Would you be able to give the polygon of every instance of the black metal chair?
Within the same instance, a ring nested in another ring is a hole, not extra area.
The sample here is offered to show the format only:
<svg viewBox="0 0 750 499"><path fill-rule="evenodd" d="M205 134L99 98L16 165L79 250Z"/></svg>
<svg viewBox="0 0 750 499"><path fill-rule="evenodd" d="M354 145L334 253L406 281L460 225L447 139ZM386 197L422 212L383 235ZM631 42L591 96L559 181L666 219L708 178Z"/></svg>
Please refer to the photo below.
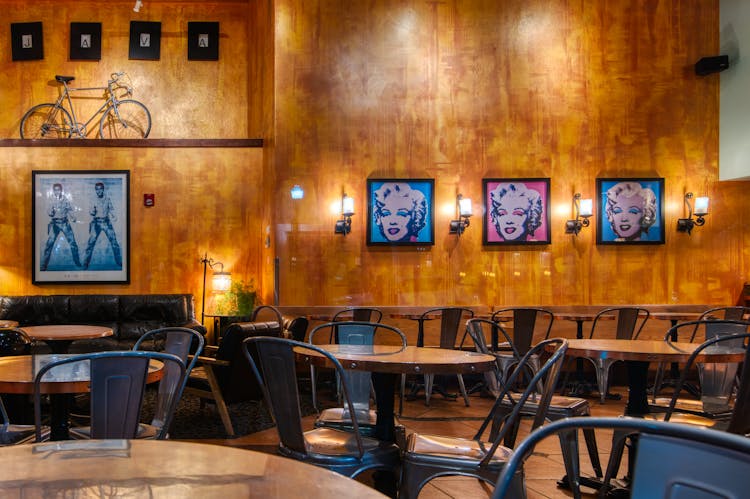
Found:
<svg viewBox="0 0 750 499"><path fill-rule="evenodd" d="M263 337L251 337L244 340L245 355L260 386L277 430L279 439L279 454L325 468L352 478L367 470L386 470L394 474L398 472L400 450L396 445L384 443L361 435L357 418L351 419L352 431L344 431L322 427L303 432L298 385L295 368L297 354L306 351L313 351L326 357L339 375L344 402L350 413L356 413L350 394L348 379L340 363L329 353L313 345L283 338ZM257 357L251 354L251 347L257 351Z"/></svg>
<svg viewBox="0 0 750 499"><path fill-rule="evenodd" d="M275 307L271 305L261 305L254 308L251 315L250 322L254 322L273 321L283 324L283 317L280 311Z"/></svg>
<svg viewBox="0 0 750 499"><path fill-rule="evenodd" d="M544 424L547 409L557 382L567 346L567 340L554 338L538 343L524 356L514 371L482 424L472 439L427 435L413 433L409 435L402 459L402 474L399 497L405 499L416 498L426 483L437 477L455 475L474 477L494 485L512 453L518 426L526 404L540 383L543 387L542 393L536 396L537 409L532 425L532 429ZM509 389L528 368L529 359L533 356L551 350L551 356L537 372L521 395L511 397ZM515 491L520 493L522 489L522 475L514 477ZM502 402L508 397L513 408L509 415Z"/></svg>
<svg viewBox="0 0 750 499"><path fill-rule="evenodd" d="M9 445L29 442L33 440L35 435L35 425L25 425L11 424L9 416L1 397L0 399L0 415L2 418L2 426L0 426L0 445ZM8 356L27 355L29 354L32 341L22 330L13 328L2 328L0 331L0 357Z"/></svg>
<svg viewBox="0 0 750 499"><path fill-rule="evenodd" d="M319 325L310 332L309 343L314 344L317 335L325 334L327 329L337 328L338 344L355 345L373 345L387 341L383 336L391 336L391 342L396 341L406 348L407 340L403 332L393 326L372 322L342 321ZM371 373L366 371L359 371L345 370L352 400L361 433L367 436L372 436L375 431L377 415L375 410L370 409L371 381ZM352 431L351 415L347 407L337 407L323 410L315 422L315 427L329 427L348 431ZM312 398L316 399L315 391Z"/></svg>
<svg viewBox="0 0 750 499"><path fill-rule="evenodd" d="M91 423L90 438L95 439L132 439L137 436L143 397L151 360L161 361L165 368L170 364L175 365L178 371L178 387L182 382L185 371L185 366L181 359L171 354L143 351L110 351L78 355L52 361L40 367L35 376L34 387L34 408L37 442L42 440L41 408L42 382L48 376L90 380L90 405ZM163 427L156 438L163 439L171 422L177 400L173 400L172 406L167 408Z"/></svg>
<svg viewBox="0 0 750 499"><path fill-rule="evenodd" d="M473 310L463 307L438 307L424 311L418 320L418 330L417 347L426 347L424 339L425 334L424 327L425 322L436 318L440 318L440 335L438 348L456 349L459 329L465 324L465 321L475 316ZM437 391L447 398L455 398L457 396L446 393L442 387L434 385L434 374L423 375L423 386L425 393L425 405L429 405L433 390ZM467 408L470 404L462 375L458 374L457 379L460 392ZM401 381L401 392L399 404L399 417L402 413L406 389L406 375L404 374ZM409 395L415 397L421 386L416 382Z"/></svg>
<svg viewBox="0 0 750 499"><path fill-rule="evenodd" d="M507 332L496 323L487 319L475 318L467 321L467 333L474 342L477 351L481 353L498 356L497 352L492 352L486 344L487 336L494 338L498 337L506 342L518 364L523 357L518 353L513 342ZM554 421L571 417L589 417L591 414L588 400L581 398L556 395L552 394L546 414L547 421ZM561 447L567 451L563 453L567 474L567 479L572 490L578 490L580 486L580 475L578 463L579 451L577 433L570 434L560 433L560 439ZM590 460L596 476L601 478L603 474L597 446L595 432L589 429L584 429L583 433ZM522 416L529 417L535 417L539 408L536 399L537 394L532 393L523 408ZM510 398L518 396L509 392L509 397L502 399L502 404L508 412L514 407ZM535 359L529 359L528 375L530 379L539 367L532 364ZM488 372L485 376L500 378L499 370L501 365L498 360L498 370L494 372ZM504 386L502 379L494 379L494 386L499 387ZM523 373L517 379L522 381Z"/></svg>
<svg viewBox="0 0 750 499"><path fill-rule="evenodd" d="M612 307L600 311L594 319L589 337L591 339L595 337L601 337L601 329L605 316L610 316L615 315L616 323L615 339L637 339L644 326L648 320L650 313L647 309L639 307ZM596 357L592 358L584 357L594 365L600 398L602 405L608 395L609 379L609 373L613 365L618 359Z"/></svg>
<svg viewBox="0 0 750 499"><path fill-rule="evenodd" d="M745 318L750 318L750 307L742 306L727 306L723 307L717 307L704 311L698 319L699 320L717 319L722 320L731 320L742 321L747 319Z"/></svg>
<svg viewBox="0 0 750 499"><path fill-rule="evenodd" d="M724 497L747 497L747 477L750 472L750 440L741 436L686 426L626 417L593 417L560 420L537 429L522 442L508 461L499 478L493 494L493 499L513 499L525 497L525 489L519 493L516 488L518 474L524 462L531 454L536 444L546 438L555 434L575 432L579 429L613 429L617 433L639 433L638 450L633 463L630 497L636 498L655 497L689 497L693 498Z"/></svg>
<svg viewBox="0 0 750 499"><path fill-rule="evenodd" d="M489 347L498 359L501 371L502 379L506 379L509 371L532 346L535 339L539 341L549 338L554 319L553 313L546 309L529 307L512 307L496 311L491 315L491 320L497 323L499 328L503 329L502 320L510 315L512 319L512 336L514 348L511 350L498 343L495 337ZM539 369L539 358L533 359L531 365L532 369Z"/></svg>

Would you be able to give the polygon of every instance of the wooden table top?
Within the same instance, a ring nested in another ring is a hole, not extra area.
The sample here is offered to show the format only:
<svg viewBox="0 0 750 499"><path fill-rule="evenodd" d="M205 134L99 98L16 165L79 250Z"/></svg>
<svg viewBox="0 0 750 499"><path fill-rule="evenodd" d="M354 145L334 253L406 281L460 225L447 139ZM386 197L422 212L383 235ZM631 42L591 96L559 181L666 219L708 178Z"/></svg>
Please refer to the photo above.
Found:
<svg viewBox="0 0 750 499"><path fill-rule="evenodd" d="M567 356L603 357L620 360L641 361L647 361L684 362L701 343L679 342L671 343L661 340L627 340L605 339L573 339L568 341ZM697 362L741 362L745 355L745 349L734 353L722 353L704 352L697 358Z"/></svg>
<svg viewBox="0 0 750 499"><path fill-rule="evenodd" d="M432 373L449 374L464 374L487 371L495 368L495 357L474 352L425 347L381 345L367 346L343 345L332 344L328 345L315 345L334 355L346 369L388 373L409 373L428 374ZM305 350L298 353L306 362L321 366L331 367L330 362L326 359L312 351Z"/></svg>
<svg viewBox="0 0 750 499"><path fill-rule="evenodd" d="M702 313L703 312L650 312L650 318L659 320L682 321L689 321L698 320Z"/></svg>
<svg viewBox="0 0 750 499"><path fill-rule="evenodd" d="M21 393L30 394L34 393L34 378L36 373L41 366L52 361L72 356L72 354L54 354L50 355L30 355L6 357L0 358L0 393ZM68 368L67 373L73 372L70 377L46 381L41 384L42 393L83 393L89 391L88 369L82 374L80 370L74 371ZM151 360L147 379L147 383L158 381L162 376L162 362L155 360ZM59 371L63 371L62 367Z"/></svg>
<svg viewBox="0 0 750 499"><path fill-rule="evenodd" d="M0 328L14 328L18 326L20 324L16 321L10 320L0 320Z"/></svg>
<svg viewBox="0 0 750 499"><path fill-rule="evenodd" d="M100 338L113 335L112 329L107 327L83 325L43 325L41 326L30 326L21 328L30 338L41 341L74 340Z"/></svg>
<svg viewBox="0 0 750 499"><path fill-rule="evenodd" d="M228 497L292 497L303 495L309 499L353 496L364 499L385 497L370 487L329 470L275 455L223 446L166 440L79 440L4 447L0 457L0 497L60 497L99 498L105 490L107 497L119 496L164 498L181 497L223 498Z"/></svg>

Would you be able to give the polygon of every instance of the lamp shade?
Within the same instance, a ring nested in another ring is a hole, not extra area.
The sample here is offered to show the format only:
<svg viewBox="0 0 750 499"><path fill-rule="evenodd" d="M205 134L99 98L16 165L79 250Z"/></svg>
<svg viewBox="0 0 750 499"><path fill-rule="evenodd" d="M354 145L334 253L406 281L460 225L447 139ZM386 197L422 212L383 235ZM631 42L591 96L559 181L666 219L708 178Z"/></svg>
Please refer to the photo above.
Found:
<svg viewBox="0 0 750 499"><path fill-rule="evenodd" d="M589 217L593 215L593 199L581 199L580 202L579 215L582 217Z"/></svg>
<svg viewBox="0 0 750 499"><path fill-rule="evenodd" d="M348 196L344 195L342 202L342 214L345 216L350 216L354 215L354 202L353 198Z"/></svg>
<svg viewBox="0 0 750 499"><path fill-rule="evenodd" d="M696 216L700 216L708 214L709 206L709 197L697 197L695 200L695 207L694 212Z"/></svg>
<svg viewBox="0 0 750 499"><path fill-rule="evenodd" d="M227 272L219 271L221 272L214 272L212 278L212 288L214 292L224 292L228 291L231 285L231 273Z"/></svg>
<svg viewBox="0 0 750 499"><path fill-rule="evenodd" d="M460 197L458 201L459 207L459 215L463 217L467 217L472 215L472 203L470 198Z"/></svg>

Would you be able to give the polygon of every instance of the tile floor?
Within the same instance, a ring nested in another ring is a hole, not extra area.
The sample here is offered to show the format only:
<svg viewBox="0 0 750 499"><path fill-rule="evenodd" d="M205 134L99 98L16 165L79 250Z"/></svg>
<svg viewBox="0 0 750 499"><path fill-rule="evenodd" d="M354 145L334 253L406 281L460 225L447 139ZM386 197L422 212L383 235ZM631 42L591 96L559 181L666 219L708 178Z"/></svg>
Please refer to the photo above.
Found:
<svg viewBox="0 0 750 499"><path fill-rule="evenodd" d="M462 401L447 400L438 395L433 398L429 407L425 406L423 398L406 403L400 421L407 429L407 433L418 432L471 438L492 404L492 400L475 394L470 397L470 407L465 407ZM558 439L546 439L540 443L525 465L528 499L573 497L571 493L557 487L556 482L565 475ZM419 495L419 499L470 499L491 497L492 488L474 479L463 477L444 477L433 480L425 486ZM210 442L275 453L278 440L274 428L235 439ZM625 390L614 386L611 392L624 394L621 401L609 400L603 405L598 402L598 398L590 397L592 416L615 416L623 414ZM611 441L611 432L597 431L597 442L603 467L606 467ZM580 443L584 453L581 458L581 466L584 473L591 473L591 467L585 453L585 444ZM519 441L529 432L528 422L519 433ZM584 497L595 497L594 491L583 489ZM312 427L314 420L312 416L304 419Z"/></svg>

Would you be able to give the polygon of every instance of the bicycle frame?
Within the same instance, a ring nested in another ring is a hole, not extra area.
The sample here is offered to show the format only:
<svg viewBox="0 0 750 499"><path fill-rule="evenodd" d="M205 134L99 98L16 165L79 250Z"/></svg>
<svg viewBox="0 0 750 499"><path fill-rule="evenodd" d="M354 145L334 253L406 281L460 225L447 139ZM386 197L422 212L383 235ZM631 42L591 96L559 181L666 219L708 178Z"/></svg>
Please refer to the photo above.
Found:
<svg viewBox="0 0 750 499"><path fill-rule="evenodd" d="M119 101L114 93L113 85L117 82L117 79L108 80L107 86L101 87L88 87L72 88L68 86L67 82L61 82L64 88L64 90L55 103L55 108L64 108L63 102L67 100L68 109L73 120L71 131L75 133L81 138L85 138L88 125L107 108L111 105L115 108L117 114L117 105ZM96 90L107 90L108 96L105 101L91 116L85 123L81 123L78 118L72 102L71 93L81 91L94 91Z"/></svg>

